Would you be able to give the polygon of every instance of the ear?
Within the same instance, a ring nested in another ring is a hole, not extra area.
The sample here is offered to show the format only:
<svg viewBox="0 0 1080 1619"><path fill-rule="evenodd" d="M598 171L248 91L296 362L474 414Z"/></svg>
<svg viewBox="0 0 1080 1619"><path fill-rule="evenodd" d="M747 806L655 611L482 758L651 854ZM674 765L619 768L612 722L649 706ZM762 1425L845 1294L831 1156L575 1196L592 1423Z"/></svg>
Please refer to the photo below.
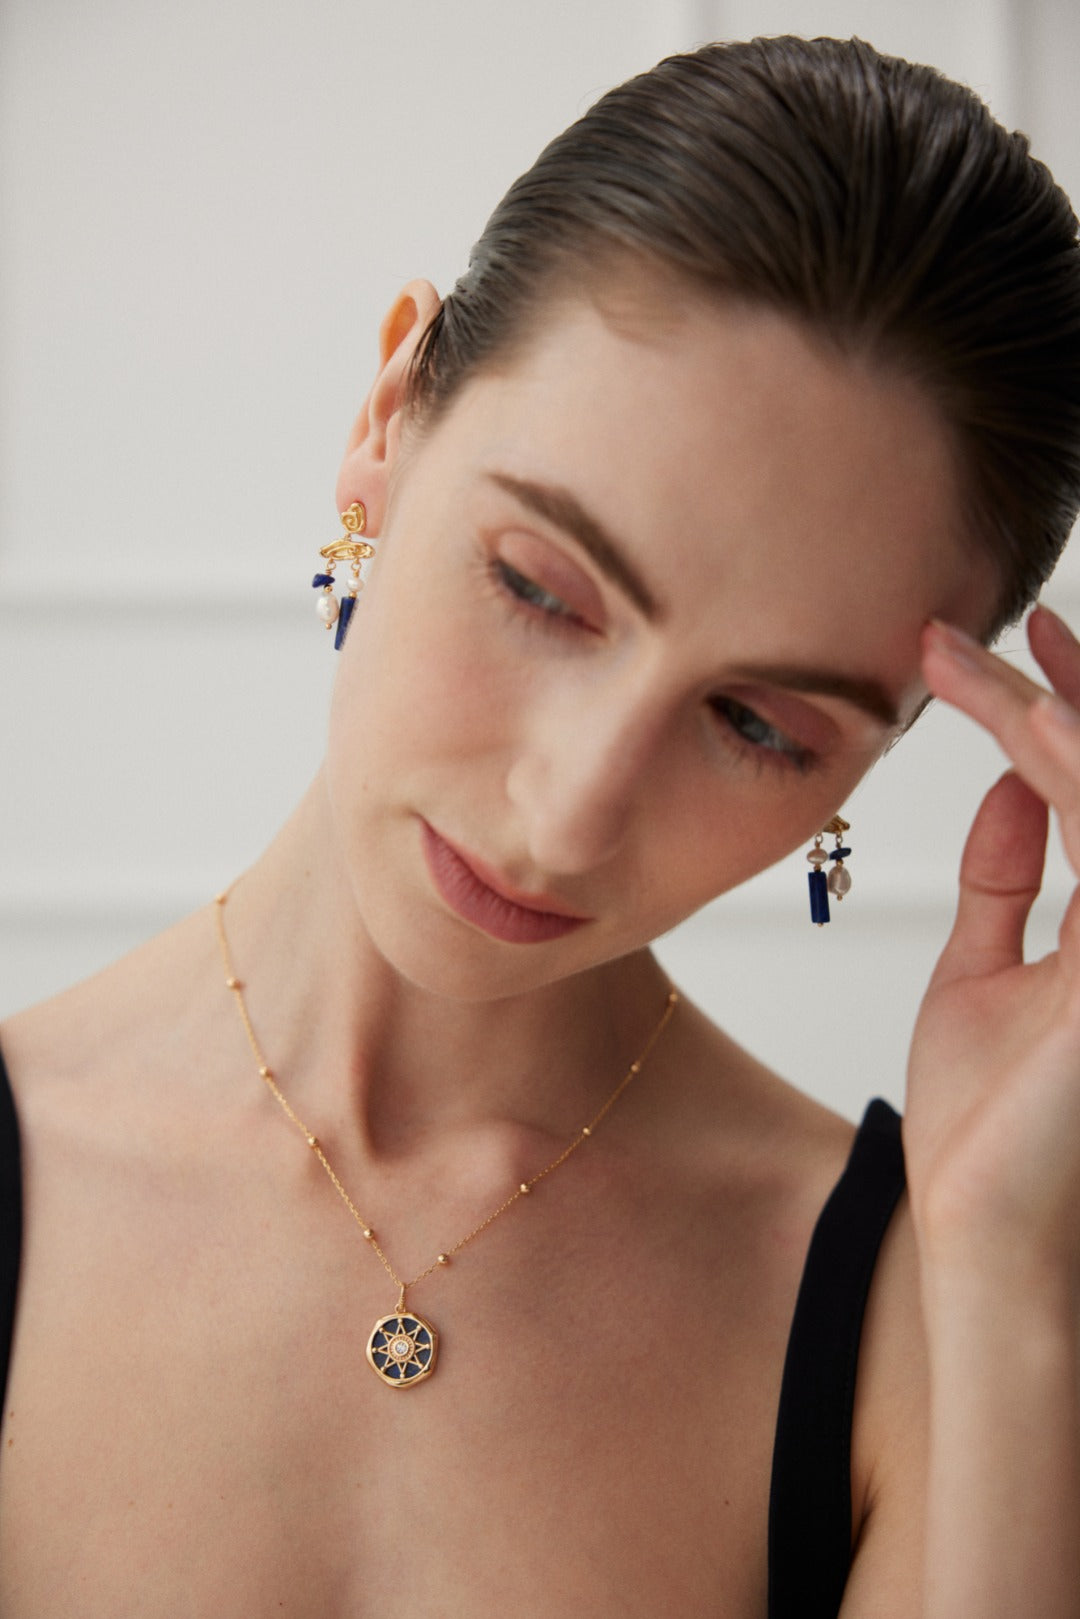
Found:
<svg viewBox="0 0 1080 1619"><path fill-rule="evenodd" d="M401 412L409 364L422 335L442 303L434 286L426 280L413 280L402 289L385 316L380 327L379 366L377 376L352 429L337 483L336 497L339 511L343 511L355 500L363 501L367 514L366 533L379 534L384 515L389 474L400 438Z"/></svg>

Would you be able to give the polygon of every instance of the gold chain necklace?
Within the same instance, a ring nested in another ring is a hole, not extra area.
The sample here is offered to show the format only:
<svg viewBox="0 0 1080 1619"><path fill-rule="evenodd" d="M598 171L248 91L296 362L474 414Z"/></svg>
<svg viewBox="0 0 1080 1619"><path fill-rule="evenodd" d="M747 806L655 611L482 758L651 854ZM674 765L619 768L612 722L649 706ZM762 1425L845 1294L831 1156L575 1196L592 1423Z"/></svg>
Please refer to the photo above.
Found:
<svg viewBox="0 0 1080 1619"><path fill-rule="evenodd" d="M439 1336L432 1323L406 1308L406 1292L451 1262L452 1257L483 1232L502 1214L562 1165L590 1137L643 1066L674 1013L680 997L675 990L670 991L661 1016L643 1048L597 1113L580 1129L558 1156L519 1186L481 1222L450 1247L439 1253L434 1261L408 1281L400 1278L377 1238L375 1229L361 1214L330 1163L317 1136L308 1129L280 1089L258 1043L245 1002L243 984L235 974L224 925L224 910L231 890L216 895L214 908L226 987L231 992L261 1078L285 1114L299 1130L349 1212L399 1292L395 1311L377 1320L367 1341L366 1361L385 1385L398 1389L411 1387L425 1380L435 1369Z"/></svg>

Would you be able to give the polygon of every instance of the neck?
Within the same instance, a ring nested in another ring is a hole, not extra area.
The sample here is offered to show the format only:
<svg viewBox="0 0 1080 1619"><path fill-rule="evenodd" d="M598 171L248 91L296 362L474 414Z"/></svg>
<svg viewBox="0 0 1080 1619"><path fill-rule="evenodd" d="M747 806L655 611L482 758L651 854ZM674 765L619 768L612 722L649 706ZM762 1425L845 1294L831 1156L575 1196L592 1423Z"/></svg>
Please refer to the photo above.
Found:
<svg viewBox="0 0 1080 1619"><path fill-rule="evenodd" d="M259 1046L288 1099L320 1134L330 1124L367 1166L409 1160L447 1139L496 1133L508 1143L526 1138L532 1152L537 1134L562 1141L598 1110L641 1050L664 1008L668 982L648 951L493 1000L454 999L407 981L375 948L347 887L321 853L333 846L331 816L322 780L318 778L298 810L266 853L235 887L222 913L231 956ZM248 1050L237 1018L237 1052Z"/></svg>

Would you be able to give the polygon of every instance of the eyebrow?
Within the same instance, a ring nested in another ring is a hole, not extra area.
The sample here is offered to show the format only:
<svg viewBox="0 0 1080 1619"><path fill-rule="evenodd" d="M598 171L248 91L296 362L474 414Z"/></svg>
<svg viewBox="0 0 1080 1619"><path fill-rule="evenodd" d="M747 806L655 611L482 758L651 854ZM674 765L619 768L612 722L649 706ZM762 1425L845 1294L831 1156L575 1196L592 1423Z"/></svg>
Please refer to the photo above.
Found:
<svg viewBox="0 0 1080 1619"><path fill-rule="evenodd" d="M494 471L487 473L488 480L515 498L520 504L555 525L576 540L607 577L635 604L649 621L661 619L662 607L640 574L601 523L567 489L518 478ZM851 704L892 729L899 728L899 707L881 682L871 677L849 676L833 670L797 665L744 665L732 671L732 678L763 682L796 691L838 698Z"/></svg>
<svg viewBox="0 0 1080 1619"><path fill-rule="evenodd" d="M550 522L575 539L601 570L651 622L661 618L661 606L642 576L607 530L580 502L571 492L563 488L516 478L500 472L490 472L487 479L513 497L524 507Z"/></svg>
<svg viewBox="0 0 1080 1619"><path fill-rule="evenodd" d="M758 681L792 690L839 698L860 709L890 728L899 728L899 707L881 682L871 677L849 676L832 670L796 665L743 665L731 671L731 678Z"/></svg>

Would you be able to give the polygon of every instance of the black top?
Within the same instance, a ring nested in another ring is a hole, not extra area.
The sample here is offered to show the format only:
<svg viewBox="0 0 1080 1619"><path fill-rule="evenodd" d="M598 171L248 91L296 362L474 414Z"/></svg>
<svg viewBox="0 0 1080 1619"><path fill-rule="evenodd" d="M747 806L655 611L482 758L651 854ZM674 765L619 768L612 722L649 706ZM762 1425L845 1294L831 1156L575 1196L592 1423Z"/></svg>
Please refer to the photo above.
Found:
<svg viewBox="0 0 1080 1619"><path fill-rule="evenodd" d="M774 1450L769 1523L769 1619L837 1619L851 1558L850 1444L856 1368L864 1308L880 1244L904 1182L899 1116L879 1099L868 1106L843 1173L816 1223L803 1273L785 1361ZM22 1229L22 1205L18 1124L6 1069L0 1054L0 1393L5 1389L14 1319Z"/></svg>
<svg viewBox="0 0 1080 1619"><path fill-rule="evenodd" d="M0 1054L0 1399L5 1391L13 1330L22 1233L22 1207L19 1135L14 1103L4 1062Z"/></svg>
<svg viewBox="0 0 1080 1619"><path fill-rule="evenodd" d="M856 1371L864 1310L879 1249L905 1180L899 1117L887 1103L875 1099L866 1110L844 1172L822 1210L809 1246L787 1349L774 1446L769 1529L769 1619L837 1619L851 1560L852 1544L850 1457Z"/></svg>

